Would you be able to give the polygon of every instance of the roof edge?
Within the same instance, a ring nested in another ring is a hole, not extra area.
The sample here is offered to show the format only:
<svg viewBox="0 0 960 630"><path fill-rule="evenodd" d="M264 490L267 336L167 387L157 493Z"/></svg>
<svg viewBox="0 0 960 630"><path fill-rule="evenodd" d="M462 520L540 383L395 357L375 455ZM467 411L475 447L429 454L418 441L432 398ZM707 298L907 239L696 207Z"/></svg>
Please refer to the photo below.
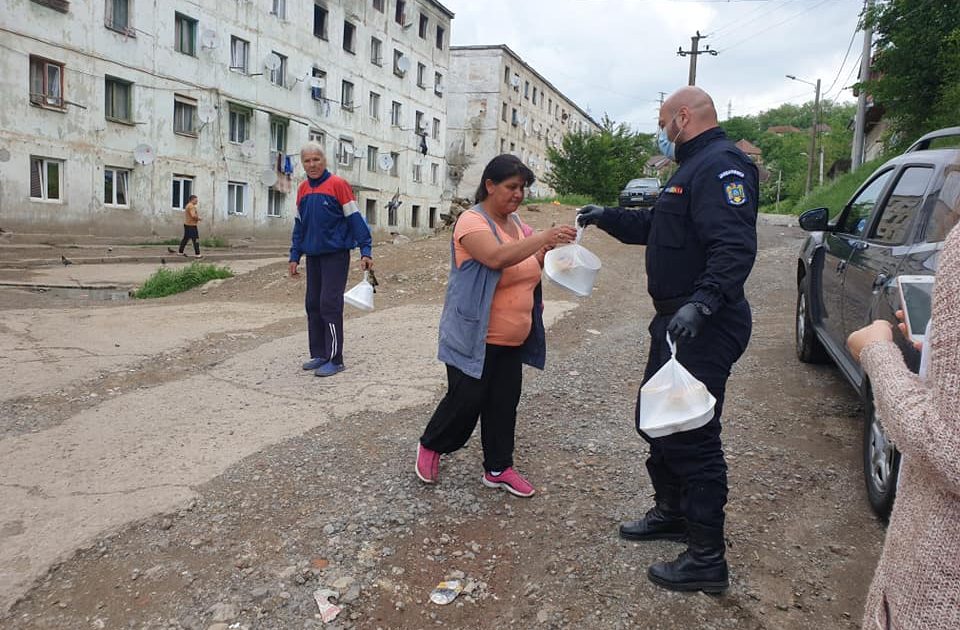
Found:
<svg viewBox="0 0 960 630"><path fill-rule="evenodd" d="M427 0L429 3L447 15L451 20L454 19L455 15L452 11L436 0Z"/></svg>

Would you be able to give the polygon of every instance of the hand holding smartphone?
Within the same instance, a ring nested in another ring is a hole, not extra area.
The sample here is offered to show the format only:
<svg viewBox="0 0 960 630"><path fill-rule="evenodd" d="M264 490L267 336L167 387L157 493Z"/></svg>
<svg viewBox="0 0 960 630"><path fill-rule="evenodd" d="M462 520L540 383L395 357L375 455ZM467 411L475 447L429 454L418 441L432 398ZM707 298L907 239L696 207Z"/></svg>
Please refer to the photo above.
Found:
<svg viewBox="0 0 960 630"><path fill-rule="evenodd" d="M923 343L925 339L925 332L931 316L932 306L932 294L935 278L931 276L920 276L905 275L896 277L903 317L903 323L906 328L906 335L913 343Z"/></svg>

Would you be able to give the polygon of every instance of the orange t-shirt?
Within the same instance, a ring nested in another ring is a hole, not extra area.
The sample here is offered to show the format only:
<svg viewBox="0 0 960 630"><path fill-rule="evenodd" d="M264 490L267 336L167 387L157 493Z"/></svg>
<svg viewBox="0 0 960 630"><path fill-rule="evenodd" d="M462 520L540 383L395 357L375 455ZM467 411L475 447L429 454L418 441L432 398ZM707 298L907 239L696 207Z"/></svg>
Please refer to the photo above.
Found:
<svg viewBox="0 0 960 630"><path fill-rule="evenodd" d="M486 342L493 345L508 346L522 346L529 335L532 324L532 311L534 303L533 291L541 278L541 268L535 256L532 255L519 263L503 269L493 296ZM489 232L490 228L486 219L475 211L466 211L459 217L454 230L454 245L455 261L458 268L467 260L472 258L462 245L461 240L465 235L482 231ZM502 242L506 243L525 238L519 225L516 225L518 238L513 238L496 225L497 232Z"/></svg>

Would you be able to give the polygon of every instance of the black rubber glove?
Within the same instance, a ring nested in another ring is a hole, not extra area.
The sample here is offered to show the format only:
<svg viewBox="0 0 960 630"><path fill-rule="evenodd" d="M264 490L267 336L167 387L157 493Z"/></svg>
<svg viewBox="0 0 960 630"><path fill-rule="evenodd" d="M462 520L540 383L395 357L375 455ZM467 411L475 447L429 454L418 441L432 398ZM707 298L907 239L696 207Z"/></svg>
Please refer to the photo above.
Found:
<svg viewBox="0 0 960 630"><path fill-rule="evenodd" d="M668 325L668 331L674 340L678 341L685 338L692 338L696 337L707 317L694 303L689 303L682 306L673 316Z"/></svg>
<svg viewBox="0 0 960 630"><path fill-rule="evenodd" d="M577 221L580 226L585 226L598 223L604 215L605 208L597 205L586 205L578 210Z"/></svg>

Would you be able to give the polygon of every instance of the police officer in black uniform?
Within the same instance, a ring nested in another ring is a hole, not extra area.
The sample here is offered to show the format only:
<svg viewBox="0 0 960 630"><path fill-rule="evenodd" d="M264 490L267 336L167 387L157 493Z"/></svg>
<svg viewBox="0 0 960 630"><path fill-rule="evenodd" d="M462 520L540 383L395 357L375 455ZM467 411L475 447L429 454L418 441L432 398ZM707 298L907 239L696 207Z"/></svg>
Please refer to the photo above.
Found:
<svg viewBox="0 0 960 630"><path fill-rule="evenodd" d="M727 500L727 470L720 438L725 385L732 366L746 349L751 332L751 313L743 287L755 261L758 172L754 163L729 140L717 123L717 114L711 96L697 87L684 87L670 96L660 109L658 143L662 153L680 163L652 210L635 210L584 206L577 217L581 225L595 224L622 242L645 245L648 289L657 312L649 326L651 339L644 383L670 358L667 334L677 341L677 359L717 398L714 417L702 427L654 439L640 432L651 448L646 464L655 492L655 505L643 518L620 525L620 536L632 540L670 540L687 542L688 548L671 562L657 562L648 568L648 579L669 590L721 592L730 585L724 551L724 506Z"/></svg>

